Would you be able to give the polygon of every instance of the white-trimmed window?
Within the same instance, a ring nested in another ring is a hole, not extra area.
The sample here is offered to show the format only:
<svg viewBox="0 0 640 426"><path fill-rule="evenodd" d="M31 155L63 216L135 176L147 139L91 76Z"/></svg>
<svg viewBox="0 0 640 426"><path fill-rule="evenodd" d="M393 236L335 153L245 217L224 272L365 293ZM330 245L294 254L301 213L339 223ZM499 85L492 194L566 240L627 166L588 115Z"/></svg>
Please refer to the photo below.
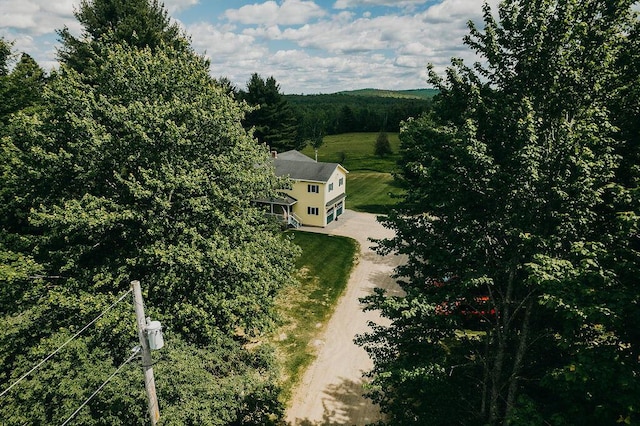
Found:
<svg viewBox="0 0 640 426"><path fill-rule="evenodd" d="M328 187L328 191L330 192L333 191L334 187L334 184L333 183L329 183Z"/></svg>
<svg viewBox="0 0 640 426"><path fill-rule="evenodd" d="M342 176L339 180L339 186L343 186L344 184L344 179Z"/></svg>
<svg viewBox="0 0 640 426"><path fill-rule="evenodd" d="M319 209L316 207L308 207L307 210L308 215L319 215Z"/></svg>
<svg viewBox="0 0 640 426"><path fill-rule="evenodd" d="M312 184L308 184L308 192L311 193L319 193L319 185Z"/></svg>

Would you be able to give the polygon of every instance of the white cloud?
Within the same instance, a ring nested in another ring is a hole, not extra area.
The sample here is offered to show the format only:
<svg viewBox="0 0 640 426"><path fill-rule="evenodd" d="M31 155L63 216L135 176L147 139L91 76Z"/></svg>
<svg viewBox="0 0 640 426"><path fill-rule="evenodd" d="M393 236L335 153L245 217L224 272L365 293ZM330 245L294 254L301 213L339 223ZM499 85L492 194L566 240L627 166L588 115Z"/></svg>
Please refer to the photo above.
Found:
<svg viewBox="0 0 640 426"><path fill-rule="evenodd" d="M260 25L298 25L303 24L314 18L325 16L326 12L312 1L296 0L284 0L280 6L274 1L270 1L243 6L238 9L229 9L224 13L225 17L231 21L247 25L255 24Z"/></svg>
<svg viewBox="0 0 640 426"><path fill-rule="evenodd" d="M78 4L78 1L67 0L61 1L39 0L0 0L0 10L2 10L0 17L0 30L7 32L14 30L19 30L27 33L31 35L40 35L53 32L55 30L61 28L66 24L73 30L78 31L80 27L73 15L74 9L74 5Z"/></svg>
<svg viewBox="0 0 640 426"><path fill-rule="evenodd" d="M395 89L425 87L427 75L426 66L431 62L440 73L449 65L451 56L460 57L470 62L476 60L473 53L462 45L462 38L468 31L466 25L467 20L481 18L480 4L475 0L445 0L439 7L432 6L419 13L392 14L383 16L362 15L358 17L354 12L344 10L329 17L308 22L301 26L282 28L278 25L276 15L269 15L270 8L278 5L274 2L261 3L262 8L244 9L243 20L236 16L238 24L250 25L239 29L231 29L249 38L214 42L233 46L225 63L220 62L213 74L226 76L242 87L253 72L274 76L286 93L314 93L368 87ZM211 57L217 49L210 43L201 43L207 38L192 32L194 43L213 46L206 50ZM291 44L291 48L274 49L273 41ZM262 19L250 18L261 12ZM235 49L239 54L233 56ZM256 21L253 25L245 24Z"/></svg>
<svg viewBox="0 0 640 426"><path fill-rule="evenodd" d="M334 9L342 9L353 8L361 6L378 6L401 7L414 6L429 3L433 0L367 0L337 0L334 5Z"/></svg>
<svg viewBox="0 0 640 426"><path fill-rule="evenodd" d="M224 6L214 7L215 1L183 0L165 0L165 6L190 36L194 49L210 58L213 76L225 76L242 88L254 72L266 76L273 75L286 93L322 93L368 87L391 89L424 87L426 83L426 65L431 62L439 72L443 72L453 55L469 62L476 60L474 53L462 45L462 38L467 32L466 23L469 19L477 21L481 20L481 2L477 0L333 0L334 9L322 9L320 1L300 0L254 0L252 4L237 8L224 10ZM67 25L75 35L82 29L72 13L81 0L0 0L0 34L15 42L15 50L30 53L45 70L55 65L55 30ZM195 22L189 17L195 14L179 14L189 8L210 12L204 22ZM377 15L378 10L365 6L388 6L386 15ZM489 0L493 6L499 0ZM216 16L209 14L215 9Z"/></svg>
<svg viewBox="0 0 640 426"><path fill-rule="evenodd" d="M181 11L198 4L200 0L164 0L164 5L166 9L170 14L175 13Z"/></svg>
<svg viewBox="0 0 640 426"><path fill-rule="evenodd" d="M206 52L207 56L211 58L213 63L220 63L231 58L244 59L242 60L255 59L263 56L268 53L267 49L256 44L255 38L249 35L236 33L229 31L222 31L209 23L197 23L186 28L187 32L191 35L193 48L200 52Z"/></svg>
<svg viewBox="0 0 640 426"><path fill-rule="evenodd" d="M277 24L272 26L264 27L264 26L245 29L242 33L243 34L257 38L263 38L267 40L277 40L282 38L282 32Z"/></svg>
<svg viewBox="0 0 640 426"><path fill-rule="evenodd" d="M445 0L430 7L421 15L426 22L460 22L465 23L470 20L478 20L482 18L482 3L475 0ZM494 5L498 3L498 0L493 0L488 2L495 9Z"/></svg>
<svg viewBox="0 0 640 426"><path fill-rule="evenodd" d="M273 75L283 88L296 88L285 92L290 93L324 93L368 87L379 87L381 78L386 80L389 75L395 75L396 88L417 87L423 86L418 80L411 82L419 86L403 86L408 83L405 72L396 67L383 55L357 55L324 57L320 56L313 56L302 50L287 50L278 52L270 57L265 65L265 75Z"/></svg>

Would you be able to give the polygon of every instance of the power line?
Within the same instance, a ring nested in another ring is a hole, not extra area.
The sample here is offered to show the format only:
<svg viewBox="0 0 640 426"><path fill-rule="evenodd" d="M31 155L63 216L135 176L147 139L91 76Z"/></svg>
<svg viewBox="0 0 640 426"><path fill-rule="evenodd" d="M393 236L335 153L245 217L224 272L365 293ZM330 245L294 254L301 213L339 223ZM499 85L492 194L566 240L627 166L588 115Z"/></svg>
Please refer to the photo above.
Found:
<svg viewBox="0 0 640 426"><path fill-rule="evenodd" d="M61 426L64 426L75 417L78 412L98 393L99 393L106 384L128 363L140 352L140 347L136 346L134 349L134 353L116 369L116 370L100 387L93 392L91 396L84 401L71 415Z"/></svg>
<svg viewBox="0 0 640 426"><path fill-rule="evenodd" d="M53 352L46 357L30 370L22 376L1 393L0 394L0 398L2 397L14 387L28 376L34 371L56 354L69 343L108 312L117 304L125 298L132 290L131 288L123 294L123 295L104 311L93 320L85 326L73 336L60 346Z"/></svg>

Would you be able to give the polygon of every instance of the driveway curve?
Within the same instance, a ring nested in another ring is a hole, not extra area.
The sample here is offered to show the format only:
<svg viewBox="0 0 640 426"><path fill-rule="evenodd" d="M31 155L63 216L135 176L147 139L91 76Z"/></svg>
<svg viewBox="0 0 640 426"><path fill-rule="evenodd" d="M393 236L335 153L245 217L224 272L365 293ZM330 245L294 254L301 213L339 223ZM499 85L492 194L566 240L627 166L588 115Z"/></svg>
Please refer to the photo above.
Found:
<svg viewBox="0 0 640 426"><path fill-rule="evenodd" d="M325 228L302 227L304 231L346 236L357 240L361 246L357 265L353 269L348 284L322 334L314 343L317 353L316 359L307 369L295 390L286 416L287 424L292 426L365 425L382 419L379 408L363 396L363 372L370 370L373 365L365 350L353 343L355 336L370 330L367 324L371 321L381 324L389 323L376 312L363 312L359 299L372 293L374 288L379 287L387 289L391 295L402 292L391 277L393 269L403 261L402 257L390 255L383 257L373 252L369 238L390 238L394 233L377 222L376 215L347 210L340 218Z"/></svg>

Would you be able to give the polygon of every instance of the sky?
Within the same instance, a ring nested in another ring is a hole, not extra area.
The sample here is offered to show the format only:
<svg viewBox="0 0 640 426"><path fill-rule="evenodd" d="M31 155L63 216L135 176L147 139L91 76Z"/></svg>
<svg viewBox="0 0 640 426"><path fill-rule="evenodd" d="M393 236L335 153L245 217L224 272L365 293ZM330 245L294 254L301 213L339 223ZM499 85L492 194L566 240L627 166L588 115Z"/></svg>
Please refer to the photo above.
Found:
<svg viewBox="0 0 640 426"><path fill-rule="evenodd" d="M443 73L453 56L471 63L477 60L472 51L462 43L462 39L468 32L467 23L470 19L482 27L482 0L165 0L164 4L170 15L191 38L193 49L210 60L212 77L228 77L238 88L244 88L254 72L265 78L273 75L284 94L312 94L371 88L390 90L414 89L427 87L427 64L433 64L437 72ZM73 15L81 0L0 0L0 35L13 42L15 51L29 53L46 71L57 67L56 49L59 45L56 30L67 26L74 35L81 35L82 28ZM488 0L494 8L498 0Z"/></svg>

